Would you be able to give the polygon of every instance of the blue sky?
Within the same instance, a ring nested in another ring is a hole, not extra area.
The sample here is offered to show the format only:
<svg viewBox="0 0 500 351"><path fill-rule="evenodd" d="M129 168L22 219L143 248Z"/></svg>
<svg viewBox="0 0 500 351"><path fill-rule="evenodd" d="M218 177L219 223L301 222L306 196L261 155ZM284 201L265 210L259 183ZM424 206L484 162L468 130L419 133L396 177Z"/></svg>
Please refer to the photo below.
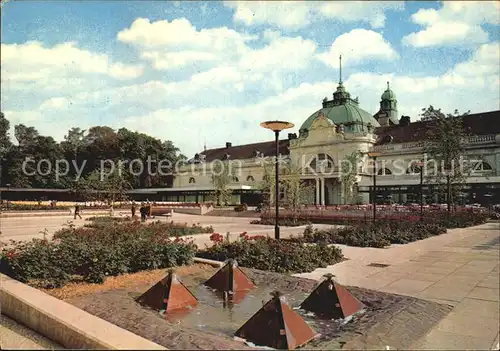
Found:
<svg viewBox="0 0 500 351"><path fill-rule="evenodd" d="M188 157L204 146L221 147L227 141L239 144L270 139L269 135L258 127L260 121L277 117L294 122L298 128L306 118L320 108L323 97L331 97L338 80L338 55L343 54L343 79L348 90L354 96L359 96L361 107L373 114L378 110L379 99L388 80L397 95L400 114L410 115L416 121L420 109L431 104L450 112L456 108L476 112L499 109L499 28L500 8L497 2L291 2L202 2L144 1L9 1L2 8L2 110L12 124L23 123L37 127L41 133L51 135L60 141L71 126L85 128L98 124L139 130L163 139L171 139Z"/></svg>

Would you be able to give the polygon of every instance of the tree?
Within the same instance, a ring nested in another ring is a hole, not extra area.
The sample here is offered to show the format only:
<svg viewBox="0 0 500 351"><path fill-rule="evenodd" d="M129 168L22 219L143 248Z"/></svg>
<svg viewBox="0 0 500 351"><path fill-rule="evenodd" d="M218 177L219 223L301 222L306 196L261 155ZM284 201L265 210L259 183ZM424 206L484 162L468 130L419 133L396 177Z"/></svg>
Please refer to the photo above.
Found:
<svg viewBox="0 0 500 351"><path fill-rule="evenodd" d="M132 188L130 184L123 176L125 172L123 167L120 169L116 169L110 173L111 169L107 169L101 174L101 170L97 169L90 173L81 183L77 182L76 181L73 189L84 196L85 200L106 202L111 205L115 202L128 200L127 191Z"/></svg>
<svg viewBox="0 0 500 351"><path fill-rule="evenodd" d="M223 204L226 205L230 203L231 200L232 190L228 187L232 180L232 176L230 173L229 161L225 161L221 162L212 162L212 172L211 181L214 188L214 194L216 198L217 205Z"/></svg>
<svg viewBox="0 0 500 351"><path fill-rule="evenodd" d="M293 216L293 221L296 222L298 214L302 206L308 203L308 201L314 193L314 187L301 178L301 174L300 169L290 164L287 164L280 168L280 176L281 182L280 186L282 186L284 194L283 205L291 211Z"/></svg>
<svg viewBox="0 0 500 351"><path fill-rule="evenodd" d="M424 158L430 160L424 166L425 181L435 183L439 191L447 193L447 211L450 212L453 204L455 196L465 182L467 177L472 169L468 161L465 148L464 141L468 135L463 125L463 117L469 113L460 114L456 109L453 114L445 114L439 109L435 109L432 105L427 108L422 109L422 120L429 122L424 141ZM433 168L429 172L428 168L430 163L434 163Z"/></svg>
<svg viewBox="0 0 500 351"><path fill-rule="evenodd" d="M347 156L344 161L341 165L341 175L342 189L344 196L344 204L352 204L357 201L357 195L355 184L356 186L358 171L358 166L360 162L361 158L361 152L355 151Z"/></svg>

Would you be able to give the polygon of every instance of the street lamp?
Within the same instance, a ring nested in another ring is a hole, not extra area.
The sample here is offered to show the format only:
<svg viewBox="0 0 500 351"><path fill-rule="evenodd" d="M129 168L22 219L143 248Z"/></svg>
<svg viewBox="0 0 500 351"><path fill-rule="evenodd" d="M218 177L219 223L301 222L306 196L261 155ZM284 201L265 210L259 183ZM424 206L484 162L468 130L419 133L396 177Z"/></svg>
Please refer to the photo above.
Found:
<svg viewBox="0 0 500 351"><path fill-rule="evenodd" d="M368 152L368 156L372 158L374 163L373 182L373 196L372 194L373 202L373 222L377 221L376 220L376 184L377 166L376 161L377 157L381 155L381 153L377 152Z"/></svg>
<svg viewBox="0 0 500 351"><path fill-rule="evenodd" d="M420 161L414 164L416 165L414 166L419 167L420 171L420 220L422 223L423 219L423 174L424 162L422 161Z"/></svg>
<svg viewBox="0 0 500 351"><path fill-rule="evenodd" d="M280 234L278 220L279 222L279 166L278 162L279 148L279 135L280 131L294 127L294 124L284 121L267 121L261 123L260 126L264 128L269 129L273 131L275 135L275 152L276 156L275 167L275 239L278 240L280 239Z"/></svg>

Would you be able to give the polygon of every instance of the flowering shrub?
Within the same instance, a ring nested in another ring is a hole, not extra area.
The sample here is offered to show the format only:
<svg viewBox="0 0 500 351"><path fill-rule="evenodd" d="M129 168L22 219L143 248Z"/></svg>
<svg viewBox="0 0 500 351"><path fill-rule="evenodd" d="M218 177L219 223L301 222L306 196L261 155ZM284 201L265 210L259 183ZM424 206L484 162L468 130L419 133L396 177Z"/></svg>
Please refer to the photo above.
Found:
<svg viewBox="0 0 500 351"><path fill-rule="evenodd" d="M434 224L418 223L411 224L403 222L379 222L373 223L359 224L343 228L332 228L321 230L313 230L311 225L307 227L301 237L292 239L292 241L299 242L333 244L342 244L351 246L383 248L391 244L405 244L411 242L446 233L447 229L442 226Z"/></svg>
<svg viewBox="0 0 500 351"><path fill-rule="evenodd" d="M303 213L299 212L298 214L286 213L280 214L279 224L283 226L298 226L313 223L348 225L353 225L372 222L371 212L352 212L348 214L337 213L329 211L317 211L313 212L309 211ZM424 212L423 219L424 223L436 224L449 228L462 228L481 224L486 222L488 215L483 212L463 210L449 213L445 211L430 211ZM395 214L377 213L377 221L398 222L421 222L420 213L407 213ZM260 220L251 221L252 224L258 224L273 225L275 220L273 213L267 212L262 214Z"/></svg>
<svg viewBox="0 0 500 351"><path fill-rule="evenodd" d="M236 259L240 266L283 273L290 273L309 272L319 267L325 267L339 262L343 260L343 256L341 250L334 246L328 246L323 244L313 245L305 245L301 243L279 240L275 240L261 235L249 236L245 233L241 233L240 240L235 242L221 241L214 241L215 245L199 251L196 256L221 261L231 258Z"/></svg>
<svg viewBox="0 0 500 351"><path fill-rule="evenodd" d="M234 211L237 212L243 212L248 211L248 207L247 204L243 203L243 204L238 205L234 207Z"/></svg>
<svg viewBox="0 0 500 351"><path fill-rule="evenodd" d="M205 232L212 229L173 223L152 223L148 225L141 225L138 221L120 223L110 222L89 228L79 228L71 227L63 229L54 234L53 239L49 241L36 239L29 242L14 243L11 249L3 248L0 260L1 272L23 282L30 282L35 285L45 287L59 287L74 279L82 279L88 282L99 283L103 282L105 277L151 269L171 267L191 263L197 248L191 240L181 237L181 235Z"/></svg>

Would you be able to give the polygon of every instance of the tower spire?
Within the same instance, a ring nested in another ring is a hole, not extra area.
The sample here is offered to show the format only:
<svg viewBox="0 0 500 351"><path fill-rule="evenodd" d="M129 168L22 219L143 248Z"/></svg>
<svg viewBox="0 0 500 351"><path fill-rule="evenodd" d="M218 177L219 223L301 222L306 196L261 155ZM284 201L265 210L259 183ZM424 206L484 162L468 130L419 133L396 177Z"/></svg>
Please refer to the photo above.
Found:
<svg viewBox="0 0 500 351"><path fill-rule="evenodd" d="M390 85L388 80L387 83L387 90L390 90Z"/></svg>
<svg viewBox="0 0 500 351"><path fill-rule="evenodd" d="M339 58L339 84L342 84L342 55L340 55Z"/></svg>
<svg viewBox="0 0 500 351"><path fill-rule="evenodd" d="M206 141L205 139L204 144L204 151L206 151L207 150Z"/></svg>

